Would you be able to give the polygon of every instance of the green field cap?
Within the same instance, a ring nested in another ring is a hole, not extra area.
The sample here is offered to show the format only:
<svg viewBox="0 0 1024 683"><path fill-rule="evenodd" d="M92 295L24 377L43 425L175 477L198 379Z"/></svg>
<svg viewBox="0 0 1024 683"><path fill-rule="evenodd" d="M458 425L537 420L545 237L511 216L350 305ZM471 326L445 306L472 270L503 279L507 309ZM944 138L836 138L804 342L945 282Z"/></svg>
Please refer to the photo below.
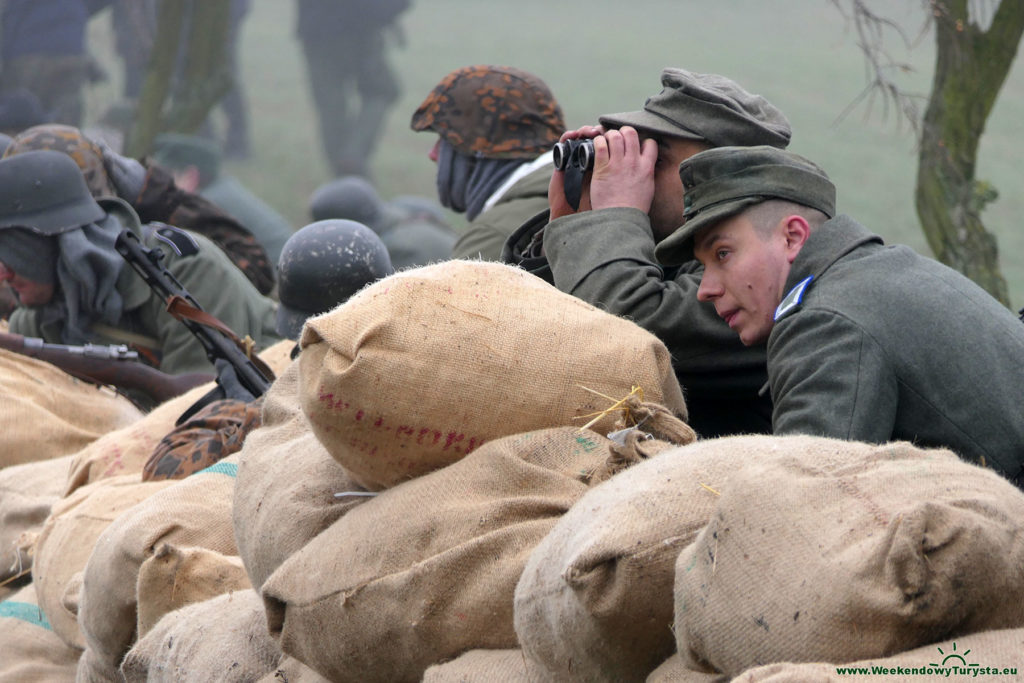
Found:
<svg viewBox="0 0 1024 683"><path fill-rule="evenodd" d="M675 68L665 68L661 76L663 91L647 99L642 110L608 115L599 117L600 123L607 128L618 128L628 125L645 132L708 142L714 146L743 146L768 145L784 149L789 143L792 134L789 124L783 113L761 96L749 93L732 80L716 74L701 74Z"/></svg>
<svg viewBox="0 0 1024 683"><path fill-rule="evenodd" d="M663 264L679 264L693 259L694 238L699 231L713 226L755 204L771 199L782 199L819 210L831 218L835 215L836 188L820 167L802 156L769 146L751 147L721 147L699 153L682 162L679 170L684 192L684 214L682 226L656 246L655 255Z"/></svg>

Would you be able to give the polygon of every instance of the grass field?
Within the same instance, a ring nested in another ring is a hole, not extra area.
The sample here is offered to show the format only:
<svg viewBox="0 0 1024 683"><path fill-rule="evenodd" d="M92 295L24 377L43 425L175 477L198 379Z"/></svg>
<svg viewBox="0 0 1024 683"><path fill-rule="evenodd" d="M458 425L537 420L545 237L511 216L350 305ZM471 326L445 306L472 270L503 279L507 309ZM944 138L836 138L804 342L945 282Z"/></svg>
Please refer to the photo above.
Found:
<svg viewBox="0 0 1024 683"><path fill-rule="evenodd" d="M628 4L604 0L417 0L401 22L405 46L393 49L393 61L403 86L403 94L388 120L385 135L372 165L382 196L413 193L434 197L434 167L426 157L434 137L409 130L410 114L441 77L453 68L476 63L506 63L538 74L553 88L571 127L595 121L598 114L635 109L660 88L658 74L664 65L724 74L769 99L787 114L795 131L791 149L814 159L830 173L839 188L839 207L885 237L929 254L912 206L916 158L910 129L878 108L859 107L839 122L837 118L865 87L865 69L853 32L829 0L641 0ZM317 127L294 29L294 3L284 0L255 0L242 35L243 76L252 113L254 153L248 162L231 164L228 168L299 227L306 222L306 200L315 187L329 177L317 145ZM1024 169L1018 152L1024 132L1024 68L1016 63L986 127L977 176L994 184L1001 196L984 214L987 226L1000 240L1003 267L1015 306L1024 305L1024 234L1019 223L1024 211ZM912 51L903 50L893 35L890 45L896 57L913 65L916 70L901 77L906 88L926 95L930 82L933 51L929 35ZM105 17L99 16L89 32L94 51L117 75ZM99 113L117 92L116 79L89 93L89 112ZM884 3L899 7L904 24L914 33L924 18L919 2Z"/></svg>

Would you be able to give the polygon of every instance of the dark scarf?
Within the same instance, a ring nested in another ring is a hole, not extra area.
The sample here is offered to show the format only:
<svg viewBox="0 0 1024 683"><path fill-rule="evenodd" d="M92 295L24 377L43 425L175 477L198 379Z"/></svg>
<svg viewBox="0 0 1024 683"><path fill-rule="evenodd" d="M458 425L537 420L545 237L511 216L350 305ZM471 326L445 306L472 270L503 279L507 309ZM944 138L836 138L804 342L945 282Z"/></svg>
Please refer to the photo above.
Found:
<svg viewBox="0 0 1024 683"><path fill-rule="evenodd" d="M440 141L438 157L437 187L439 199L442 205L457 212L464 212L470 221L476 218L491 195L524 161L520 159L495 159L483 157L470 157L455 150L443 137Z"/></svg>

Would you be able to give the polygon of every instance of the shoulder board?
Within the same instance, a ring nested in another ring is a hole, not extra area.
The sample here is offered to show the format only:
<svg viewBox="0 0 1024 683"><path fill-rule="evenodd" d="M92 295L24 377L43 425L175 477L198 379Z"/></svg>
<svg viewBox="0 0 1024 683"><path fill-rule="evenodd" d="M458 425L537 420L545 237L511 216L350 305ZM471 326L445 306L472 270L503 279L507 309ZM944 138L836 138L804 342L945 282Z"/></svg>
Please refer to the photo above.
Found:
<svg viewBox="0 0 1024 683"><path fill-rule="evenodd" d="M802 302L804 295L814 277L812 274L800 282L789 291L778 306L774 314L774 322L778 320L799 306Z"/></svg>
<svg viewBox="0 0 1024 683"><path fill-rule="evenodd" d="M180 256L190 256L199 253L199 245L193 237L185 231L176 227L160 223L154 223L154 234L157 239L166 244Z"/></svg>

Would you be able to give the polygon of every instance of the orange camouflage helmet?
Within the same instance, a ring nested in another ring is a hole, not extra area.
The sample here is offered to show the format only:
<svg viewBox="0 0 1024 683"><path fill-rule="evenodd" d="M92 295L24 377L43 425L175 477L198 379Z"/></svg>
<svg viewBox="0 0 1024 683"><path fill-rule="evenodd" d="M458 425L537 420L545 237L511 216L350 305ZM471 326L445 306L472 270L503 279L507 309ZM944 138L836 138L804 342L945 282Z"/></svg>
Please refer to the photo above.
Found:
<svg viewBox="0 0 1024 683"><path fill-rule="evenodd" d="M565 129L562 111L549 88L540 78L519 69L504 66L476 65L461 68L449 73L431 92L412 116L411 126L414 131L432 130L440 135L458 151L469 156L504 159L533 158L550 150Z"/></svg>
<svg viewBox="0 0 1024 683"><path fill-rule="evenodd" d="M107 174L103 161L103 152L99 145L87 137L77 128L68 125L56 124L43 124L26 129L15 136L2 157L7 158L27 151L50 150L61 152L71 157L81 170L91 194L95 197L118 196Z"/></svg>

